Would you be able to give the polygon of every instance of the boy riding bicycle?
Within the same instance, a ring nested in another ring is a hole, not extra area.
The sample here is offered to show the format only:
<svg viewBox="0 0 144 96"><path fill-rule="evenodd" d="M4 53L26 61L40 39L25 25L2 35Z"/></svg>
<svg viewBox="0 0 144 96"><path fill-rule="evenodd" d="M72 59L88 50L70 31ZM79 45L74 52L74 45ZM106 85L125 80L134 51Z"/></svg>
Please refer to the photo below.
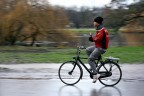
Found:
<svg viewBox="0 0 144 96"><path fill-rule="evenodd" d="M103 18L101 17L96 17L93 22L93 24L96 29L96 35L92 37L92 34L90 33L89 41L94 42L95 45L93 46L89 46L91 47L86 48L86 52L89 57L88 58L88 62L93 72L93 83L95 83L100 76L100 74L97 74L96 66L95 61L100 55L105 53L108 47L109 40L108 36L108 32L107 30L103 25Z"/></svg>

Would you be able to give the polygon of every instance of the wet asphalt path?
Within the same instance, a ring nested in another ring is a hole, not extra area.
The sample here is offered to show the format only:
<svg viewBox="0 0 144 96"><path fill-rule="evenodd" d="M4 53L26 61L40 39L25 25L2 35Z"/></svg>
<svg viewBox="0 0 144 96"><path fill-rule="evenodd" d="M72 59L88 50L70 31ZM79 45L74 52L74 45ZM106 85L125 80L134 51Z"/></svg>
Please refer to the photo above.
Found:
<svg viewBox="0 0 144 96"><path fill-rule="evenodd" d="M94 84L90 82L92 81L90 80L82 80L77 84L74 86L67 86L62 83L61 82L61 81L57 79L43 80L27 80L7 79L3 79L1 80L0 81L0 96L143 96L144 92L144 82L140 81L126 82L122 81L117 85L114 87L106 87L102 85L98 82Z"/></svg>
<svg viewBox="0 0 144 96"><path fill-rule="evenodd" d="M106 87L104 86L98 82L94 84L93 84L91 79L89 79L89 76L85 70L84 72L84 76L82 80L77 84L74 86L67 86L61 82L58 78L57 72L60 65L56 64L32 64L24 65L26 64L10 65L0 64L0 96L143 96L144 92L144 64L139 64L127 65L129 64L120 65L122 69L123 73L123 76L121 82L114 87Z"/></svg>

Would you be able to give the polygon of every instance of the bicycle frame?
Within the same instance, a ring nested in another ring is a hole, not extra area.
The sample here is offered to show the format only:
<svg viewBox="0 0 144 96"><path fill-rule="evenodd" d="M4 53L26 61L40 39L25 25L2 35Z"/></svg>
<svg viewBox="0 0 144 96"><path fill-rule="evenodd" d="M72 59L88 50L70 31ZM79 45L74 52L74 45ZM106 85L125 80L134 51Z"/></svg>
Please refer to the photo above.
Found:
<svg viewBox="0 0 144 96"><path fill-rule="evenodd" d="M82 61L81 59L88 59L88 58L82 58L82 57L80 57L80 48L77 49L77 56L72 58L75 59L76 62L76 64L79 64L79 65L81 64L87 71L89 73L91 78L93 78L93 73L86 66ZM101 60L101 56L98 59L96 59L97 60L96 65L98 65L99 61L100 63L103 66L106 71L100 73L110 72L107 70L107 68L104 66L103 61ZM74 70L76 65L74 67L71 72L73 72L73 70ZM107 76L104 76L103 78ZM99 67L99 66L96 66ZM79 63L81 63L79 64ZM79 63L78 63L79 62Z"/></svg>
<svg viewBox="0 0 144 96"><path fill-rule="evenodd" d="M93 74L91 72L82 61L80 58L81 57L76 57L78 58L72 58L75 59L77 65L78 64L81 63L80 64L90 73L88 74ZM84 58L82 59L86 59L88 58ZM78 63L78 62L79 62L79 63Z"/></svg>
<svg viewBox="0 0 144 96"><path fill-rule="evenodd" d="M82 79L83 75L83 70L82 65L84 68L89 74L91 79L93 79L93 70L89 70L89 68L84 64L82 59L89 59L86 57L87 58L80 57L81 49L86 49L83 47L78 47L77 49L77 53L75 57L72 58L75 60L65 62L61 65L58 72L60 80L64 83L69 85L73 85L77 83ZM101 84L102 83L104 85L109 86L113 86L120 82L122 76L122 72L119 65L115 62L116 58L115 60L112 58L108 58L104 61L102 60L102 56L99 56L95 61L96 66L97 74L100 74L100 77L98 78ZM77 79L72 82L69 82L69 79L73 79L71 78ZM116 76L116 78L110 77L113 76L111 75ZM119 69L115 71L115 73L113 72L115 69ZM68 70L64 70L67 68L68 68ZM64 75L64 79L63 77ZM114 66L116 67L113 67ZM62 70L64 71L61 71ZM117 75L114 75L115 74ZM108 77L110 78L107 78ZM104 78L106 79L103 79Z"/></svg>

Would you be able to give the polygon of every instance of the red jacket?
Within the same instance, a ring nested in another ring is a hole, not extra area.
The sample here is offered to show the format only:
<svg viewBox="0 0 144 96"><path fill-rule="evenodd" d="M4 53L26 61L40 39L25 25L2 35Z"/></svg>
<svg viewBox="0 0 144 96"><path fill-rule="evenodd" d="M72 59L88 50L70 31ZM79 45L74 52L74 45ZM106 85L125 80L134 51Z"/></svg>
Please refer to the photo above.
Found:
<svg viewBox="0 0 144 96"><path fill-rule="evenodd" d="M96 31L96 35L93 37L93 41L94 41L96 47L99 48L107 49L108 47L109 40L108 33L108 32L105 27L102 27L102 28Z"/></svg>

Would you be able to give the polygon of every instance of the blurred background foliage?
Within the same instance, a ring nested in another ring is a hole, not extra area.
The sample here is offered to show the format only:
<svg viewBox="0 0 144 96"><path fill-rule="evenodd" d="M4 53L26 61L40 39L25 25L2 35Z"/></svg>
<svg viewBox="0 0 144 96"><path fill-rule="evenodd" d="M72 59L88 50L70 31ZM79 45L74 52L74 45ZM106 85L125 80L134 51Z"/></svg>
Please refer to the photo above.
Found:
<svg viewBox="0 0 144 96"><path fill-rule="evenodd" d="M63 9L59 7L54 7L50 6L46 0L1 0L0 3L0 39L1 37L0 44L3 45L15 45L17 41L21 42L25 41L29 41L31 42L30 45L32 46L37 41L47 41L62 42L63 40L64 37L66 39L63 41L67 41L71 42L70 40L74 34L68 31L58 30L65 28L65 26L69 23L68 18ZM69 36L67 35L65 34L69 34Z"/></svg>
<svg viewBox="0 0 144 96"><path fill-rule="evenodd" d="M124 26L130 25L129 26L132 30L131 26L141 26L143 27L139 27L143 32L144 20L144 1L142 0L135 0L130 4L125 4L126 0L112 0L111 3L102 8L96 8L80 7L82 8L72 7L67 8L60 6L51 6L47 0L1 0L0 3L0 45L14 45L18 42L28 42L28 44L32 46L36 43L39 42L44 41L48 43L51 42L58 42L59 45L60 43L59 42L63 42L63 44L67 42L70 42L70 45L75 44L78 38L74 38L77 34L75 33L82 33L78 31L73 32L73 30L64 30L67 29L74 29L89 28L93 28L92 21L93 23L93 18L97 16L103 16L105 20L104 22L106 27L109 28L110 33L115 34L117 34L119 29ZM87 30L83 30L83 32L87 31L88 34L90 32Z"/></svg>
<svg viewBox="0 0 144 96"><path fill-rule="evenodd" d="M89 33L92 32L95 34L95 30L93 27L93 20L96 16L100 16L104 17L104 23L107 28L109 32L110 46L138 46L136 47L113 47L109 48L105 56L112 56L122 58L121 63L134 63L136 62L143 63L144 57L143 51L144 39L144 0L133 0L133 3L130 4L124 3L128 0L112 0L110 4L105 5L105 7L99 8L95 7L91 8L87 7L80 7L82 8L72 7L66 8L62 6L53 6L49 4L48 0L0 0L0 46L0 52L1 56L0 63L28 63L37 62L35 63L44 62L63 62L70 59L74 55L76 50L71 47L76 47L76 45L80 45L89 46L93 44L88 41ZM37 46L35 47L23 47L25 46ZM24 45L22 46L12 46L13 45Z"/></svg>

